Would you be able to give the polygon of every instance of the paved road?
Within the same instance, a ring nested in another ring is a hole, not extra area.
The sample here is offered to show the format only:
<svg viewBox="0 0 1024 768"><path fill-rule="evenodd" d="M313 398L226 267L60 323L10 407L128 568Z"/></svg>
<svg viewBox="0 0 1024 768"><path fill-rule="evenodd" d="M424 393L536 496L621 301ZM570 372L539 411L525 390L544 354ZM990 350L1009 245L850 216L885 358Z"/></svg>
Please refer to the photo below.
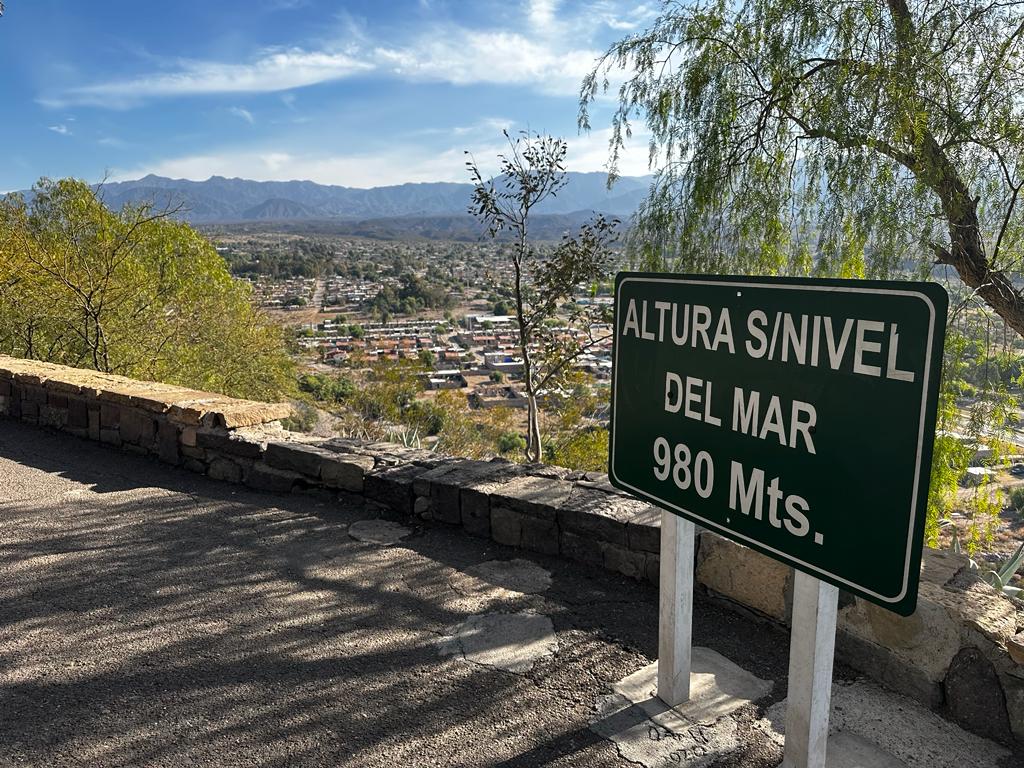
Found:
<svg viewBox="0 0 1024 768"><path fill-rule="evenodd" d="M0 420L0 765L82 766L629 766L618 745L590 728L598 701L610 693L609 685L642 667L655 657L657 607L654 589L601 571L542 557L518 565L513 580L502 582L502 567L521 554L447 529L416 530L393 547L351 539L348 526L373 515L358 505L316 498L262 496L75 440ZM695 638L761 678L776 681L771 693L732 716L743 747L713 765L757 768L778 763L778 745L762 733L763 715L785 695L787 640L782 633L701 601L695 615Z"/></svg>

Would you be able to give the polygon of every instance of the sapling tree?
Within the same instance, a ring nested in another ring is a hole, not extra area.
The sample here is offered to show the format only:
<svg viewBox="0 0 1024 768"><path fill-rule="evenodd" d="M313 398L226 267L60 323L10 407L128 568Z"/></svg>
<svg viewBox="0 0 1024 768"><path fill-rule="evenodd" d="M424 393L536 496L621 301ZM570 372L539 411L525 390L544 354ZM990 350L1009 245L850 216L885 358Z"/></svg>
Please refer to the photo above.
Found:
<svg viewBox="0 0 1024 768"><path fill-rule="evenodd" d="M542 253L531 239L530 225L539 205L559 194L568 180L565 169L566 143L558 138L525 132L514 135L504 132L509 149L498 156L499 176L486 179L471 155L467 164L474 186L470 210L485 226L488 237L496 238L505 233L511 237L512 298L518 333L518 348L523 361L523 379L528 415L525 455L528 461L540 461L543 455L540 419L540 398L547 389L555 387L579 357L611 336L607 309L594 304L567 303L579 285L606 278L611 266L612 250L617 238L617 221L597 215L574 235L567 235L550 253Z"/></svg>

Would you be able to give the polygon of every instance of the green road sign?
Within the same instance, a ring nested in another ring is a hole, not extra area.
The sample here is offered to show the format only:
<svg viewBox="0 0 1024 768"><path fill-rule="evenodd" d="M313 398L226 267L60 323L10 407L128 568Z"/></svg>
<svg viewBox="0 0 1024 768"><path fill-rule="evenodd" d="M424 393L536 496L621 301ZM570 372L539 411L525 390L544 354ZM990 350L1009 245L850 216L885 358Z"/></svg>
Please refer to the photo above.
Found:
<svg viewBox="0 0 1024 768"><path fill-rule="evenodd" d="M767 555L903 615L913 613L916 603L948 297L939 285L928 283L668 275L648 273L619 273L616 286L609 478L614 485Z"/></svg>

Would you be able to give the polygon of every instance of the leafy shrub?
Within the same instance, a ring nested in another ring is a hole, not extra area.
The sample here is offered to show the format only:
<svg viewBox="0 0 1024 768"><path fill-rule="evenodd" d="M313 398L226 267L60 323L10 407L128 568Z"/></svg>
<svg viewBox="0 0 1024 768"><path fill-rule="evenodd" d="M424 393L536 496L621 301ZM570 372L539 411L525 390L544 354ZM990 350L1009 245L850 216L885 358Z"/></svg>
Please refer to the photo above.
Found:
<svg viewBox="0 0 1024 768"><path fill-rule="evenodd" d="M526 447L526 441L521 435L514 432L504 432L499 437L497 443L498 451L502 454L506 454L525 451Z"/></svg>
<svg viewBox="0 0 1024 768"><path fill-rule="evenodd" d="M293 403L292 415L282 420L282 426L288 431L307 433L311 432L318 420L317 410L312 406L307 403L299 402Z"/></svg>
<svg viewBox="0 0 1024 768"><path fill-rule="evenodd" d="M344 375L332 376L321 374L305 374L299 377L299 389L312 395L315 400L322 402L339 403L351 396L355 388L351 379Z"/></svg>
<svg viewBox="0 0 1024 768"><path fill-rule="evenodd" d="M1019 512L1024 510L1024 485L1013 488L1010 492L1009 497L1011 506Z"/></svg>

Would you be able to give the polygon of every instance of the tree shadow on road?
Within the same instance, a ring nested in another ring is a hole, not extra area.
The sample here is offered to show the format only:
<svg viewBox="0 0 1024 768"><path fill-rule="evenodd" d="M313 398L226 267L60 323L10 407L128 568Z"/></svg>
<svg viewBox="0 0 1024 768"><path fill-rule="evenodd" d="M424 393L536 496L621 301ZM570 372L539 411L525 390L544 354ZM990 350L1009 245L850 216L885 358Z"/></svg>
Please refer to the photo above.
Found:
<svg viewBox="0 0 1024 768"><path fill-rule="evenodd" d="M57 498L30 498L0 502L0 735L0 762L46 765L455 765L624 765L612 746L587 728L595 699L607 686L646 663L656 652L657 595L653 588L592 568L551 558L534 558L553 573L552 587L538 596L496 591L468 595L452 587L453 576L483 561L523 555L450 528L423 529L393 548L351 541L345 527L369 513L355 501L259 494L69 438L0 424L0 456L90 489ZM559 651L524 674L514 674L440 654L439 646L451 627L477 612L533 610L551 617L559 636ZM703 603L694 619L697 639L748 651L752 624ZM780 654L771 652L757 662L770 671L785 670L785 640Z"/></svg>

